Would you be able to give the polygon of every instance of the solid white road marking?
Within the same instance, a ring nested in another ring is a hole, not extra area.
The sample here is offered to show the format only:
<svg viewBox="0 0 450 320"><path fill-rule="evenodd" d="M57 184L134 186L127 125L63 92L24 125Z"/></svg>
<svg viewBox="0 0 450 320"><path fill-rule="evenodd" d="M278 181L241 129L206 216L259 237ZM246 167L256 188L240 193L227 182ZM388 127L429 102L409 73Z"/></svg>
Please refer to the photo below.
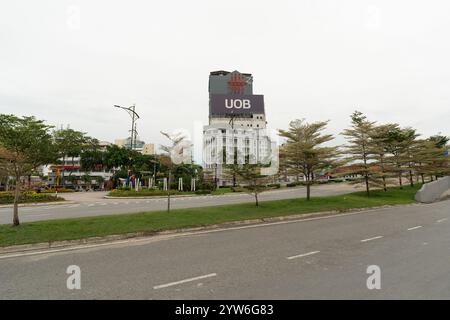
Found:
<svg viewBox="0 0 450 320"><path fill-rule="evenodd" d="M414 227L408 228L407 230L409 231L417 229L422 228L422 226L416 226Z"/></svg>
<svg viewBox="0 0 450 320"><path fill-rule="evenodd" d="M443 218L443 219L438 220L435 222L440 223L447 220L447 218Z"/></svg>
<svg viewBox="0 0 450 320"><path fill-rule="evenodd" d="M365 242L378 239L383 238L383 236L377 236L375 237L374 237L366 239L361 240L361 242Z"/></svg>
<svg viewBox="0 0 450 320"><path fill-rule="evenodd" d="M287 257L288 260L290 260L303 257L319 253L321 251L313 251L311 252L310 252L303 254Z"/></svg>
<svg viewBox="0 0 450 320"><path fill-rule="evenodd" d="M186 279L178 281L160 285L154 286L153 289L159 289L168 287L176 285L194 281L211 277L214 277L218 275L216 273L212 273L210 274L204 275L196 277Z"/></svg>
<svg viewBox="0 0 450 320"><path fill-rule="evenodd" d="M95 205L96 204L89 204L88 207L91 207Z"/></svg>

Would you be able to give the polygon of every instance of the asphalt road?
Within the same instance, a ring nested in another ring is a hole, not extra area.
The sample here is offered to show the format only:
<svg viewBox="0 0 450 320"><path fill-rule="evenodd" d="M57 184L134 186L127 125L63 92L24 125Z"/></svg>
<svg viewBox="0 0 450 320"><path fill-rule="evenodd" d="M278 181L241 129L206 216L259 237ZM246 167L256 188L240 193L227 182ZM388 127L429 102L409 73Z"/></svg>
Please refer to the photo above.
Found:
<svg viewBox="0 0 450 320"><path fill-rule="evenodd" d="M244 227L193 234L132 240L119 243L55 253L44 253L28 256L0 257L0 299L41 299L78 298L97 299L327 299L334 298L357 299L450 299L450 200L424 206L417 204L399 207L379 209L331 217ZM67 277L66 270L69 265L78 265L81 270L81 290L69 290L66 286ZM369 276L366 272L369 265L378 265L381 271L381 289L369 290L365 284Z"/></svg>
<svg viewBox="0 0 450 320"><path fill-rule="evenodd" d="M147 211L166 210L167 206L167 198L149 199L106 199L102 197L107 194L103 192L86 192L82 193L63 194L60 196L77 203L52 205L20 207L19 215L21 222L68 218L118 214ZM190 197L171 198L171 208L187 208L253 202L254 198L250 195L246 193L238 193L214 196L210 195ZM305 188L289 188L270 191L260 194L260 201L286 199L306 196ZM320 185L312 188L312 192L313 196L318 196L335 195L354 192L355 188L346 184L332 184L328 185ZM7 224L12 223L12 207L0 207L0 224Z"/></svg>

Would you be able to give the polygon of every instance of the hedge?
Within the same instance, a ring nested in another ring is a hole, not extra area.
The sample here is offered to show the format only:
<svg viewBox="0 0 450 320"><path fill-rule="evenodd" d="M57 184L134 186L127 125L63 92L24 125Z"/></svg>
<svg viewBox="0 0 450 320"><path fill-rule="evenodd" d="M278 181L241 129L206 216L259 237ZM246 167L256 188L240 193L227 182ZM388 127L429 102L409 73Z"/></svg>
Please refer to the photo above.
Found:
<svg viewBox="0 0 450 320"><path fill-rule="evenodd" d="M134 197L155 196L167 196L167 191L163 190L147 189L143 189L139 191L123 189L115 189L111 191L110 191L108 195L110 196L117 197ZM192 192L185 192L174 190L170 190L170 194L172 195L185 194L192 194Z"/></svg>
<svg viewBox="0 0 450 320"><path fill-rule="evenodd" d="M54 196L55 195L38 193L34 192L22 192L20 195L19 199L19 203L23 203L44 202L49 202L65 200L63 198ZM14 192L6 191L2 192L0 192L0 204L10 204L14 203Z"/></svg>

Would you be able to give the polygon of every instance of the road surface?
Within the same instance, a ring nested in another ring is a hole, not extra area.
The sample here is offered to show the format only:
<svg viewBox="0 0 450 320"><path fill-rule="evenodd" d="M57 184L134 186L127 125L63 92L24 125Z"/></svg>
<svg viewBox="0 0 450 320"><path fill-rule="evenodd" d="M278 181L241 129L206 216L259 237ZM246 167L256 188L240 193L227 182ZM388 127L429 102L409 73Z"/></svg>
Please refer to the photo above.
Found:
<svg viewBox="0 0 450 320"><path fill-rule="evenodd" d="M28 256L0 256L0 298L5 299L188 299L339 299L450 299L450 200L426 205L417 204L405 206L379 209L330 217L243 227L192 234L141 239L83 249L53 253L44 253ZM81 290L69 290L66 285L67 275L66 271L69 265L78 265L81 271ZM381 289L369 290L365 284L369 275L365 272L370 265L379 266L381 273Z"/></svg>
<svg viewBox="0 0 450 320"><path fill-rule="evenodd" d="M166 210L167 206L167 198L149 199L104 199L105 192L90 192L78 193L74 193L60 194L67 200L75 201L77 203L52 205L20 207L19 214L21 222L93 216L162 210ZM254 198L250 195L245 193L230 194L213 196L208 194L204 196L171 198L171 208L187 208L253 202ZM304 188L289 188L270 191L260 194L260 201L274 200L304 197L306 193ZM356 191L354 187L346 184L330 184L328 185L319 185L312 188L312 196L318 196L337 195ZM4 207L0 209L0 224L7 224L12 223L12 207Z"/></svg>

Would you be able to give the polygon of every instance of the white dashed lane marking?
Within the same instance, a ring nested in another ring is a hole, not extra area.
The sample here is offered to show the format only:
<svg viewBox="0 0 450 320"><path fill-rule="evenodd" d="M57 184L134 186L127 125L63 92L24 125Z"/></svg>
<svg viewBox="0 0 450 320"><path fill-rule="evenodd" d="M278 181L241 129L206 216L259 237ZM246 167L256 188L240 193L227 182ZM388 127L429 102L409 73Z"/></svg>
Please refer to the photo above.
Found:
<svg viewBox="0 0 450 320"><path fill-rule="evenodd" d="M375 237L374 237L366 239L361 240L361 242L366 242L378 239L383 238L383 236L377 236Z"/></svg>
<svg viewBox="0 0 450 320"><path fill-rule="evenodd" d="M293 256L287 257L288 260L290 260L303 257L313 255L318 253L321 251L314 251L306 253Z"/></svg>
<svg viewBox="0 0 450 320"><path fill-rule="evenodd" d="M160 289L164 288L181 284L194 281L203 279L217 276L217 274L216 273L213 273L209 274L196 277L186 279L174 282L158 285L153 287L153 289Z"/></svg>

